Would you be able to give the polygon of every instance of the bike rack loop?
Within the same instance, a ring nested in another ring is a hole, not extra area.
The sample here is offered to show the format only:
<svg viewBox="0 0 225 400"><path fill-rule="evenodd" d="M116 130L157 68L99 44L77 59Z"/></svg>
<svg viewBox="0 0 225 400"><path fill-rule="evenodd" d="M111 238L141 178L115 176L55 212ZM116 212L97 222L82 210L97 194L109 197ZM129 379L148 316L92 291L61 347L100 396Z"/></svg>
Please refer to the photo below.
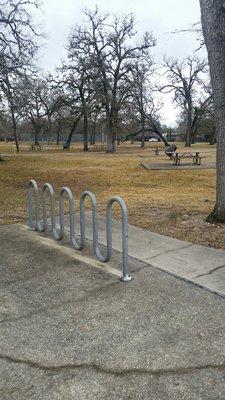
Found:
<svg viewBox="0 0 225 400"><path fill-rule="evenodd" d="M112 207L114 203L119 203L122 214L122 274L121 281L128 282L132 279L128 272L128 214L126 205L123 199L118 196L114 196L108 201L106 209L106 254L104 255L101 253L98 241L98 218L97 201L95 195L90 191L84 191L80 196L79 204L80 210L80 241L78 242L76 235L74 216L74 196L69 187L62 187L59 194L59 229L56 228L55 207L55 195L53 187L49 183L45 183L42 189L42 208L43 222L40 221L40 215L38 193L38 186L35 180L31 179L28 183L28 214L29 218L28 225L28 229L43 232L47 230L47 214L46 195L49 191L50 199L51 225L52 236L58 241L64 237L65 231L64 204L66 195L67 195L69 202L70 241L73 247L77 250L81 250L85 247L86 239L86 227L85 204L86 197L91 200L92 208L93 249L97 259L102 262L106 262L110 260L112 255ZM35 220L33 217L33 208L32 195L34 191L34 198Z"/></svg>

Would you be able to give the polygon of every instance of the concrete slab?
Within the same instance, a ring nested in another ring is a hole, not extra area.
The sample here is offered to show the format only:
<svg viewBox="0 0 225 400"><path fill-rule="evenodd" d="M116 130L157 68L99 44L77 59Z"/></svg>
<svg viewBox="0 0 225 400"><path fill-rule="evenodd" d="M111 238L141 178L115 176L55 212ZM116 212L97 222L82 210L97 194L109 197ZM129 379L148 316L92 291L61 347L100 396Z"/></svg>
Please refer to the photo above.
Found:
<svg viewBox="0 0 225 400"><path fill-rule="evenodd" d="M1 304L5 306L0 315L0 398L4 400L51 399L49 400L86 399L104 400L108 399L175 400L211 399L225 400L225 327L224 299L165 273L137 260L130 259L130 264L135 272L135 279L128 284L123 284L112 274L75 259L75 251L66 246L55 245L53 241L33 232L28 232L20 225L0 228L1 257L0 262L0 270L1 274L0 287Z"/></svg>
<svg viewBox="0 0 225 400"><path fill-rule="evenodd" d="M169 254L165 253L160 255L153 258L145 259L153 265L160 268L163 266L163 269L169 271L173 272L188 279L193 280L199 276L209 274L213 270L221 267L225 265L225 253L224 251L198 245L190 245L181 249L177 249Z"/></svg>
<svg viewBox="0 0 225 400"><path fill-rule="evenodd" d="M137 259L149 264L154 267L161 269L175 275L203 286L208 289L225 295L225 267L225 251L215 249L207 247L195 245L191 243L161 235L133 226L129 225L129 255ZM113 220L113 248L118 251L121 251L121 223ZM99 241L102 245L106 245L105 232L105 218L99 215ZM92 239L92 225L91 212L87 212L87 238ZM221 270L218 279L214 278L214 271ZM66 228L69 232L68 218L66 218ZM78 216L76 216L77 222L78 233L79 231L79 225Z"/></svg>
<svg viewBox="0 0 225 400"><path fill-rule="evenodd" d="M139 259L143 261L153 257L155 257L166 252L172 252L175 250L184 248L191 246L192 244L187 242L168 237L149 231L133 226L129 225L129 255L135 258ZM113 236L113 248L118 251L121 251L121 229L122 225L120 221L113 220L112 228ZM106 245L105 222L105 218L100 215L98 219L99 229L99 243L105 246ZM86 216L86 223L87 228L86 235L88 239L92 240L93 236L92 231L92 213L87 211ZM69 218L65 216L65 222L66 230L69 231ZM79 232L79 217L80 216L76 215L75 220L76 220L77 232Z"/></svg>

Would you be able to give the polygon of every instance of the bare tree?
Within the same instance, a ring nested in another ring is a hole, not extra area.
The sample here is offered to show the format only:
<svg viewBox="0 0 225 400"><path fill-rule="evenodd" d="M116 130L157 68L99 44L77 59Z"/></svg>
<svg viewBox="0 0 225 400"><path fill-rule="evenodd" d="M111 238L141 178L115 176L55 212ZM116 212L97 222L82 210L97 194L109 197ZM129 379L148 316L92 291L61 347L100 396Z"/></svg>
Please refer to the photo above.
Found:
<svg viewBox="0 0 225 400"><path fill-rule="evenodd" d="M73 92L74 98L76 98L78 113L83 120L83 129L84 145L83 150L88 152L88 123L90 116L91 110L96 102L97 93L95 89L94 79L96 76L95 70L92 64L88 58L86 58L84 54L79 52L81 44L79 41L80 38L73 34L70 38L69 42L68 51L68 62L63 64L61 71L63 75L64 86L68 91Z"/></svg>
<svg viewBox="0 0 225 400"><path fill-rule="evenodd" d="M84 27L76 27L73 32L73 35L77 56L81 55L92 64L96 71L95 84L95 88L98 88L99 98L104 109L107 122L107 152L115 152L115 140L118 123L117 122L119 112L122 107L123 103L128 96L129 88L126 81L127 77L131 70L131 65L138 59L143 59L148 55L150 47L155 46L155 41L149 33L146 33L141 43L133 44L136 33L134 28L135 26L135 18L131 15L119 18L101 14L96 7L95 11L86 11L87 25Z"/></svg>
<svg viewBox="0 0 225 400"><path fill-rule="evenodd" d="M38 76L25 76L21 81L20 87L21 109L21 113L24 119L31 122L34 132L34 144L39 146L40 135L47 131L49 127L50 103L51 96L50 91L47 80L43 78L39 78ZM51 127L51 121L50 124Z"/></svg>
<svg viewBox="0 0 225 400"><path fill-rule="evenodd" d="M81 101L80 92L84 96L83 88L84 82L83 78L83 74L80 76L74 74L71 66L64 64L62 68L60 68L58 72L62 73L62 75L59 75L56 80L56 85L59 85L61 89L61 94L60 107L58 111L57 109L57 114L67 127L69 131L68 135L63 145L64 150L70 148L72 138L78 124L82 118L84 113L84 108ZM86 127L83 128L86 129Z"/></svg>
<svg viewBox="0 0 225 400"><path fill-rule="evenodd" d="M33 22L31 16L31 9L40 7L38 1L34 0L1 0L0 3L0 87L8 103L12 120L13 131L17 150L19 153L19 146L16 122L16 101L14 97L15 91L15 82L18 75L21 76L26 68L30 67L35 54L38 48L35 37L39 35Z"/></svg>
<svg viewBox="0 0 225 400"><path fill-rule="evenodd" d="M149 92L148 94L149 84L148 79L150 71L150 65L145 64L137 62L132 69L132 75L131 96L131 102L133 100L136 113L137 120L141 127L141 147L144 148L145 146L145 140L146 118L147 110L149 99Z"/></svg>
<svg viewBox="0 0 225 400"><path fill-rule="evenodd" d="M208 221L212 221L225 222L225 108L224 104L225 94L225 5L223 0L200 0L201 14L201 18L204 38L208 54L213 97L214 103L214 110L216 131L217 151L217 173L216 196L216 201L214 209L208 217Z"/></svg>
<svg viewBox="0 0 225 400"><path fill-rule="evenodd" d="M165 85L159 87L159 90L165 93L173 93L174 97L174 100L186 115L187 124L185 145L190 147L191 143L191 139L193 136L193 128L194 106L196 96L201 85L204 86L205 83L202 78L201 74L205 74L207 64L205 60L200 60L195 56L189 57L182 62L178 62L178 60L174 59L165 59L164 63L165 71L166 76L168 81Z"/></svg>

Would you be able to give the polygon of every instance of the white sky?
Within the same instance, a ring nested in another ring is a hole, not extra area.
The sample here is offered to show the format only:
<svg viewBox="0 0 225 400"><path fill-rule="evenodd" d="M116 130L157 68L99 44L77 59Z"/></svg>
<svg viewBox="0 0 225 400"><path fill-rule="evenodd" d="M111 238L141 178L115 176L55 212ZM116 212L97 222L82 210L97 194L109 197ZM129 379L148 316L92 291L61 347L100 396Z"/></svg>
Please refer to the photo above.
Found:
<svg viewBox="0 0 225 400"><path fill-rule="evenodd" d="M190 28L192 24L200 20L199 0L110 0L42 0L42 8L43 14L40 18L44 29L48 36L46 44L41 53L41 65L46 70L52 70L60 64L60 60L66 56L65 47L68 35L72 26L76 24L82 24L83 16L81 11L85 8L89 8L93 9L96 5L104 12L108 12L118 14L134 13L137 20L137 31L141 33L147 30L151 31L157 40L157 44L153 51L157 62L161 62L164 55L175 57L181 59L190 54L195 50L198 45L194 34L183 34L179 33L175 35L166 34L176 29ZM174 124L177 116L177 111L173 105L169 95L163 97L164 106L161 113L165 123Z"/></svg>

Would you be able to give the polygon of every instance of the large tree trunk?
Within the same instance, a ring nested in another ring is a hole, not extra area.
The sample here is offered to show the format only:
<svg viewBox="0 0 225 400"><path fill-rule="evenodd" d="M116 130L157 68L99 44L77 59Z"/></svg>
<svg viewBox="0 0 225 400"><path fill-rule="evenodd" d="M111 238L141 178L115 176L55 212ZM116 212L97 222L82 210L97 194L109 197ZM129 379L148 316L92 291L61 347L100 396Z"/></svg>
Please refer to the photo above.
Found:
<svg viewBox="0 0 225 400"><path fill-rule="evenodd" d="M217 172L216 195L216 201L214 209L207 219L209 221L225 222L225 7L224 0L200 0L202 25L204 37L208 53L214 105L217 148L217 161L216 166Z"/></svg>
<svg viewBox="0 0 225 400"><path fill-rule="evenodd" d="M63 146L63 149L70 149L71 140L76 127L76 125L74 124L71 129L68 136L66 141Z"/></svg>
<svg viewBox="0 0 225 400"><path fill-rule="evenodd" d="M60 135L61 128L61 124L59 120L58 122L57 127L57 147L59 145Z"/></svg>
<svg viewBox="0 0 225 400"><path fill-rule="evenodd" d="M95 117L92 125L91 135L90 142L91 145L95 145L95 141L96 129L96 120L97 120Z"/></svg>
<svg viewBox="0 0 225 400"><path fill-rule="evenodd" d="M142 114L141 121L141 130L142 128L141 135L141 148L144 148L145 146L145 120L143 115Z"/></svg>
<svg viewBox="0 0 225 400"><path fill-rule="evenodd" d="M190 147L191 146L192 130L192 115L191 110L189 107L188 114L188 118L187 125L186 136L185 145L186 147Z"/></svg>
<svg viewBox="0 0 225 400"><path fill-rule="evenodd" d="M35 126L34 139L34 145L39 145L39 136L40 130L38 126Z"/></svg>
<svg viewBox="0 0 225 400"><path fill-rule="evenodd" d="M19 148L19 143L17 131L17 125L13 109L11 108L12 123L13 127L13 132L16 148L16 150L19 154L20 149Z"/></svg>
<svg viewBox="0 0 225 400"><path fill-rule="evenodd" d="M115 135L113 123L111 118L108 118L107 127L107 148L106 152L109 153L114 153L115 151Z"/></svg>
<svg viewBox="0 0 225 400"><path fill-rule="evenodd" d="M69 149L70 147L72 137L75 131L77 125L82 116L79 116L74 122L71 129L66 141L63 146L63 149Z"/></svg>
<svg viewBox="0 0 225 400"><path fill-rule="evenodd" d="M160 137L163 142L165 146L169 146L170 145L168 141L167 140L158 129L155 129L155 133Z"/></svg>
<svg viewBox="0 0 225 400"><path fill-rule="evenodd" d="M88 120L87 115L85 112L83 119L84 117L83 122L83 128L84 140L84 144L83 151L88 151Z"/></svg>
<svg viewBox="0 0 225 400"><path fill-rule="evenodd" d="M215 132L216 130L214 125L210 139L210 145L214 145L216 141Z"/></svg>

